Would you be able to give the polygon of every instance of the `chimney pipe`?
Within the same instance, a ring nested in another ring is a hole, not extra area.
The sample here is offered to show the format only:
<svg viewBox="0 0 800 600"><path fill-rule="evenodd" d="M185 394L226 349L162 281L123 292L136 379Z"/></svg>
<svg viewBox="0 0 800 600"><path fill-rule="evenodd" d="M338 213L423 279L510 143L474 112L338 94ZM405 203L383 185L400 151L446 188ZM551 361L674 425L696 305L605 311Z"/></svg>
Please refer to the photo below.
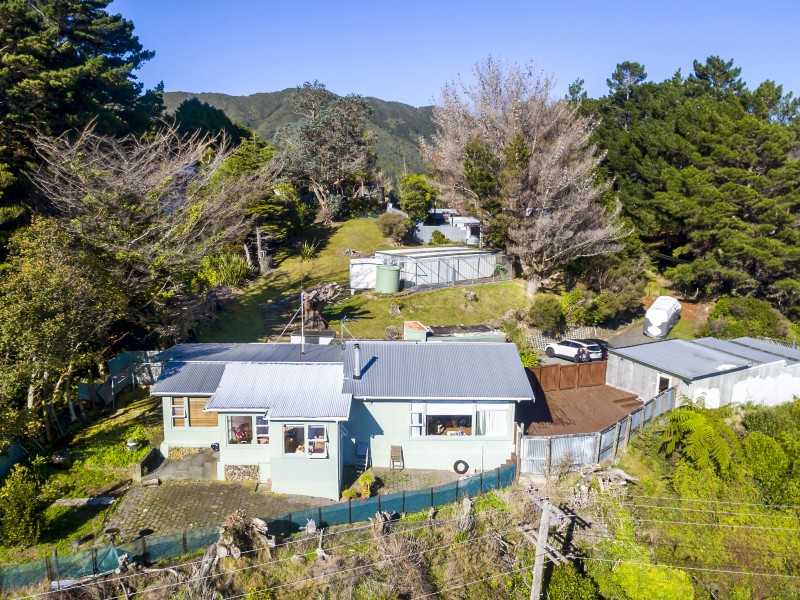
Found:
<svg viewBox="0 0 800 600"><path fill-rule="evenodd" d="M360 345L357 343L353 345L354 353L353 378L355 380L361 380L362 376L361 371L361 358Z"/></svg>

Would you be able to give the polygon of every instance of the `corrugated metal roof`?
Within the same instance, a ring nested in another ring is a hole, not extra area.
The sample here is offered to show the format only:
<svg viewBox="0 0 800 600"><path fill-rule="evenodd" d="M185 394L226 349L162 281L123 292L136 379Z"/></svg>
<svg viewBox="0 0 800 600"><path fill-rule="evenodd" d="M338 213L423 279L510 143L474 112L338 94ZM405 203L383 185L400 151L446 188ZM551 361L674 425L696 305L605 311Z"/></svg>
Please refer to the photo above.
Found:
<svg viewBox="0 0 800 600"><path fill-rule="evenodd" d="M301 344L274 343L204 343L190 344L179 344L159 354L156 358L160 360L223 362L315 362L342 363L342 347L338 345L321 345L305 344L305 353L301 353Z"/></svg>
<svg viewBox="0 0 800 600"><path fill-rule="evenodd" d="M766 364L769 363L781 362L785 360L783 357L765 352L730 341L721 340L710 337L706 337L695 340L692 340L693 343L703 345L746 359L754 363Z"/></svg>
<svg viewBox="0 0 800 600"><path fill-rule="evenodd" d="M344 359L344 391L356 397L383 398L460 398L533 399L534 395L527 378L516 348L513 344L484 342L480 343L437 344L402 342L385 342L359 341L361 352L362 380L353 380L354 351L352 342L346 344Z"/></svg>
<svg viewBox="0 0 800 600"><path fill-rule="evenodd" d="M688 381L744 369L751 365L751 361L707 346L679 339L672 339L620 348L609 348L609 353L623 357L673 375Z"/></svg>
<svg viewBox="0 0 800 600"><path fill-rule="evenodd" d="M193 362L170 361L164 366L158 379L151 388L151 394L155 396L186 395L210 395L215 392L225 369L225 365L221 363Z"/></svg>
<svg viewBox="0 0 800 600"><path fill-rule="evenodd" d="M791 348L759 339L748 337L741 337L729 341L740 345L752 348L787 359L790 364L794 364L800 361L800 349Z"/></svg>
<svg viewBox="0 0 800 600"><path fill-rule="evenodd" d="M350 411L351 396L342 392L342 366L338 364L244 363L231 363L226 366L216 391L206 406L206 410L219 411L241 410L245 411L268 410L270 419L289 419L318 418L347 419Z"/></svg>
<svg viewBox="0 0 800 600"><path fill-rule="evenodd" d="M477 249L469 247L441 247L435 248L425 247L427 248L390 250L383 250L374 252L376 257L389 257L415 259L430 258L444 258L450 256L470 256L474 255L485 256L493 256L498 254L497 251L481 249Z"/></svg>

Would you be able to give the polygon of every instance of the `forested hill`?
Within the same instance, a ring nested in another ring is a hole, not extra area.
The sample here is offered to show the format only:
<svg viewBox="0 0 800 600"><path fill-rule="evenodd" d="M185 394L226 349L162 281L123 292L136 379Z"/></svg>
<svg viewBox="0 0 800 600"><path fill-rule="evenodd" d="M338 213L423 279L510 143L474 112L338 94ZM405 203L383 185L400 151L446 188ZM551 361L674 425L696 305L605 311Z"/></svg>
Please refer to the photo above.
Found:
<svg viewBox="0 0 800 600"><path fill-rule="evenodd" d="M416 108L402 103L385 101L375 98L365 98L374 111L370 121L370 128L375 134L374 146L380 170L394 179L403 171L404 160L409 172L424 172L425 168L419 149L419 136L430 138L434 131L431 106ZM294 88L277 92L259 93L247 96L234 96L218 93L168 92L164 94L164 101L168 111L172 113L185 99L196 98L224 111L229 118L256 131L263 139L270 141L279 127L297 119L297 115L292 111L289 101Z"/></svg>

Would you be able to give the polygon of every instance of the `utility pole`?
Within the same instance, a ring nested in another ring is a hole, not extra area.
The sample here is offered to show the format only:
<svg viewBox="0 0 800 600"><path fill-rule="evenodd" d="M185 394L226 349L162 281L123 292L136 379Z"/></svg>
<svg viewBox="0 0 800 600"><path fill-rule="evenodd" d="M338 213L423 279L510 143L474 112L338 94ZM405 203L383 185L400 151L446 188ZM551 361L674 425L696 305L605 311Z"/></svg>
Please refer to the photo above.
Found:
<svg viewBox="0 0 800 600"><path fill-rule="evenodd" d="M530 600L539 600L541 596L541 589L542 585L544 561L547 551L547 542L549 533L550 521L550 506L549 502L545 502L542 507L541 516L537 536L536 551Z"/></svg>

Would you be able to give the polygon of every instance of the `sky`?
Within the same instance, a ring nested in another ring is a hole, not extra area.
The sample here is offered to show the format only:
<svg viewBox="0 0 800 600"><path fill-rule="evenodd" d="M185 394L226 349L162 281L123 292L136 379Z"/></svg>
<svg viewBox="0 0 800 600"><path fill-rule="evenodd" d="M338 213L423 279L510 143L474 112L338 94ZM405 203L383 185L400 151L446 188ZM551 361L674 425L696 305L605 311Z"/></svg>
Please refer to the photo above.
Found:
<svg viewBox="0 0 800 600"><path fill-rule="evenodd" d="M468 83L473 66L490 55L509 62L532 63L556 80L556 92L565 94L569 84L581 77L590 96L598 97L607 91L606 80L620 61L631 60L644 64L650 81L663 81L680 69L685 76L692 71L692 60L718 55L742 68L742 78L750 87L770 78L796 94L800 92L797 27L800 22L800 1L678 0L511 1L435 0L372 1L250 0L114 0L108 10L132 20L142 45L157 55L136 74L148 89L163 81L167 91L214 92L238 95L277 91L317 79L337 94L353 93L420 106L437 103L442 85L461 76Z"/></svg>

